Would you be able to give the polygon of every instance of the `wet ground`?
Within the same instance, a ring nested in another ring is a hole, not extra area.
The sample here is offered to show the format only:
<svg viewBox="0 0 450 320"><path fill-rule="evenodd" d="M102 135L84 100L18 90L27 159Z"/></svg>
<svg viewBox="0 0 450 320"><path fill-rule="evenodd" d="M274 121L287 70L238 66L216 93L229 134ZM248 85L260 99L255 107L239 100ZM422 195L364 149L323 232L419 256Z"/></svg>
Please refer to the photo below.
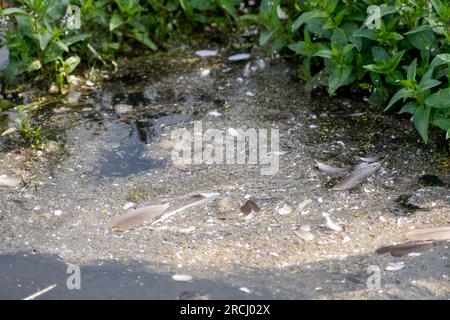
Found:
<svg viewBox="0 0 450 320"><path fill-rule="evenodd" d="M22 173L28 184L20 189L2 188L0 194L0 298L21 298L55 283L59 286L41 298L178 298L184 292L196 292L211 298L364 299L448 299L450 295L450 265L449 242L439 242L426 252L398 258L373 253L378 247L406 241L404 234L413 229L448 225L450 216L449 155L434 143L424 147L408 120L381 113L355 94L354 98L330 99L321 90L307 91L295 77L295 66L278 59L271 60L254 51L250 61L228 62L229 52L221 51L216 58L200 58L188 49L177 54L144 59L126 73L103 85L82 91L80 102L50 104L36 117L50 130L54 141L42 152L25 149L4 150L0 157L0 174ZM170 158L174 145L170 138L174 130L185 128L192 134L195 121L201 121L204 129L278 129L280 134L279 171L272 175L261 175L261 165L210 164L175 165ZM124 208L175 202L197 192L219 192L221 196L209 205L191 208L155 225L146 223L123 233L111 230L112 218L126 212ZM385 156L381 168L364 183L349 191L330 190L337 180L330 180L315 168L315 160L350 168L358 162L357 156L371 156L382 152ZM81 291L65 290L66 268L68 263L81 266ZM381 287L375 290L367 288L368 266L380 267ZM251 217L240 214L239 208L247 199L255 201L262 210ZM325 215L345 227L342 232L327 229ZM300 240L295 231L310 229L314 237L311 241ZM179 282L170 277L175 274L189 274L193 281ZM401 270L385 270L389 263L405 263Z"/></svg>

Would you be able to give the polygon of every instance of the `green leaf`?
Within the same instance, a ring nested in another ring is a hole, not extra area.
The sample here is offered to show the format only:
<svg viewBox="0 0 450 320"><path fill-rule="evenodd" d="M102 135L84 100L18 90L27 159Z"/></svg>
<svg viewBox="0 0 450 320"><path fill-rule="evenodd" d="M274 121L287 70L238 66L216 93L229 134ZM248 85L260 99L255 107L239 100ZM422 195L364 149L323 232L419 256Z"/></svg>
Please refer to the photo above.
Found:
<svg viewBox="0 0 450 320"><path fill-rule="evenodd" d="M438 118L440 119L436 119L431 123L435 126L438 127L443 130L445 131L450 130L450 119L444 118Z"/></svg>
<svg viewBox="0 0 450 320"><path fill-rule="evenodd" d="M9 135L17 131L17 128L13 127L11 128L10 128L4 131L2 131L4 132L0 135L3 136Z"/></svg>
<svg viewBox="0 0 450 320"><path fill-rule="evenodd" d="M261 32L260 36L259 41L260 46L264 46L270 39L272 36L274 32L275 31L263 31L265 32Z"/></svg>
<svg viewBox="0 0 450 320"><path fill-rule="evenodd" d="M414 59L412 63L410 65L407 70L407 80L413 81L414 80L416 75L417 59Z"/></svg>
<svg viewBox="0 0 450 320"><path fill-rule="evenodd" d="M424 91L432 88L437 86L441 84L441 82L437 80L433 79L429 79L424 81L423 80L423 84L422 81L419 85L419 91Z"/></svg>
<svg viewBox="0 0 450 320"><path fill-rule="evenodd" d="M40 50L42 51L46 49L47 46L52 38L52 32L48 31L44 32L41 32L33 35L38 41L40 46Z"/></svg>
<svg viewBox="0 0 450 320"><path fill-rule="evenodd" d="M116 29L122 25L124 24L124 22L118 14L114 14L111 18L109 25L109 30L112 31Z"/></svg>
<svg viewBox="0 0 450 320"><path fill-rule="evenodd" d="M348 41L344 31L340 28L336 28L331 38L332 47L334 48L341 49L346 45Z"/></svg>
<svg viewBox="0 0 450 320"><path fill-rule="evenodd" d="M83 41L91 37L91 34L87 33L83 33L78 35L63 39L62 41L68 46L70 46L78 42Z"/></svg>
<svg viewBox="0 0 450 320"><path fill-rule="evenodd" d="M36 60L34 61L27 67L27 71L30 72L31 72L41 69L42 65L40 60Z"/></svg>
<svg viewBox="0 0 450 320"><path fill-rule="evenodd" d="M155 51L157 50L157 47L155 43L149 38L147 34L141 32L136 29L134 29L133 32L133 37L138 41L142 43L151 49Z"/></svg>
<svg viewBox="0 0 450 320"><path fill-rule="evenodd" d="M389 110L395 103L401 99L404 99L410 97L410 93L409 92L406 88L402 88L392 97L388 105L384 110L385 111Z"/></svg>
<svg viewBox="0 0 450 320"><path fill-rule="evenodd" d="M24 10L19 8L14 8L15 7L11 8L7 8L0 11L5 15L15 14L19 14L29 16L29 14L25 11Z"/></svg>
<svg viewBox="0 0 450 320"><path fill-rule="evenodd" d="M361 29L357 31L353 34L356 37L361 37L376 41L377 39L377 33L375 30L367 29Z"/></svg>
<svg viewBox="0 0 450 320"><path fill-rule="evenodd" d="M434 68L439 66L445 64L449 63L450 65L450 54L438 54L433 60L430 66L430 68Z"/></svg>
<svg viewBox="0 0 450 320"><path fill-rule="evenodd" d="M64 43L60 40L54 40L54 43L64 51L67 52L69 52L69 47Z"/></svg>
<svg viewBox="0 0 450 320"><path fill-rule="evenodd" d="M445 109L450 108L450 88L445 88L447 89L442 89L431 95L425 100L425 104L428 106L435 108L441 108Z"/></svg>
<svg viewBox="0 0 450 320"><path fill-rule="evenodd" d="M414 114L416 112L417 108L417 106L413 103L408 103L403 106L399 112L399 114L407 113Z"/></svg>
<svg viewBox="0 0 450 320"><path fill-rule="evenodd" d="M418 108L414 114L413 117L414 125L417 130L425 143L428 143L428 132L429 122L431 107L427 106L424 108Z"/></svg>
<svg viewBox="0 0 450 320"><path fill-rule="evenodd" d="M65 64L67 65L67 69L66 70L68 74L72 73L78 65L80 62L80 57L76 56L71 56L65 60Z"/></svg>
<svg viewBox="0 0 450 320"><path fill-rule="evenodd" d="M318 51L313 55L315 56L324 57L322 58L331 59L332 57L332 51L328 49L323 49Z"/></svg>
<svg viewBox="0 0 450 320"><path fill-rule="evenodd" d="M352 71L352 66L346 66L343 68L337 68L333 70L329 76L328 87L328 91L330 95L334 93L339 87L345 84L350 75Z"/></svg>
<svg viewBox="0 0 450 320"><path fill-rule="evenodd" d="M294 22L292 26L292 32L294 32L300 28L303 24L307 23L313 19L324 18L328 17L328 13L318 10L311 10L313 11L309 11L305 12L298 17Z"/></svg>

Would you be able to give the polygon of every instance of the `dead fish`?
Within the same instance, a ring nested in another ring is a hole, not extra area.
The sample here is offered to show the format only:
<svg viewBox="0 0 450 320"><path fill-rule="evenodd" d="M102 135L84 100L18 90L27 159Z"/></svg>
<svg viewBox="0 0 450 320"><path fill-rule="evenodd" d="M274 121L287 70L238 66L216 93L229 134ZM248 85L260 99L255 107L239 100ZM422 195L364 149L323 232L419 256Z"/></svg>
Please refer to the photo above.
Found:
<svg viewBox="0 0 450 320"><path fill-rule="evenodd" d="M344 231L344 227L341 225L337 225L339 224L334 223L328 215L325 216L326 220L326 227L330 229L335 231L340 232Z"/></svg>
<svg viewBox="0 0 450 320"><path fill-rule="evenodd" d="M359 159L364 162L370 163L375 162L377 162L382 157L381 153L379 153L374 156L364 157L356 157Z"/></svg>
<svg viewBox="0 0 450 320"><path fill-rule="evenodd" d="M117 231L122 231L127 230L133 228L144 221L149 219L153 219L161 215L165 211L169 208L169 204L167 203L165 204L149 206L133 210L113 219L112 228L119 230Z"/></svg>
<svg viewBox="0 0 450 320"><path fill-rule="evenodd" d="M314 235L311 232L301 229L294 231L295 233L301 240L306 241L310 241L314 239Z"/></svg>
<svg viewBox="0 0 450 320"><path fill-rule="evenodd" d="M213 200L215 198L221 194L219 193L214 192L212 193L203 193L197 194L193 196L185 202L180 205L179 206L172 209L167 210L158 220L154 221L151 225L161 222L169 218L177 213L182 211L188 208L195 206L207 204Z"/></svg>
<svg viewBox="0 0 450 320"><path fill-rule="evenodd" d="M251 55L247 53L241 53L233 55L228 58L229 61L238 61L245 60L249 59Z"/></svg>
<svg viewBox="0 0 450 320"><path fill-rule="evenodd" d="M199 50L195 52L196 55L203 58L204 57L212 57L217 55L218 51L216 50Z"/></svg>
<svg viewBox="0 0 450 320"><path fill-rule="evenodd" d="M179 300L209 300L209 297L206 295L200 295L199 293L193 292L184 292L179 296Z"/></svg>
<svg viewBox="0 0 450 320"><path fill-rule="evenodd" d="M333 177L337 177L342 176L348 173L348 170L343 168L334 167L320 162L316 160L315 161L319 170L323 172L329 176Z"/></svg>
<svg viewBox="0 0 450 320"><path fill-rule="evenodd" d="M415 230L407 233L406 236L409 239L414 241L425 240L430 240L439 241L450 240L450 226L447 226L443 227L431 228Z"/></svg>
<svg viewBox="0 0 450 320"><path fill-rule="evenodd" d="M23 184L23 179L22 175L18 174L10 177L4 176L0 176L0 187L21 187Z"/></svg>
<svg viewBox="0 0 450 320"><path fill-rule="evenodd" d="M241 208L240 207L241 212L247 215L253 212L257 214L260 210L259 206L253 201L251 200L247 200Z"/></svg>
<svg viewBox="0 0 450 320"><path fill-rule="evenodd" d="M423 251L428 249L433 245L433 241L429 240L425 240L427 241L416 241L408 242L396 245L385 246L377 249L375 252L378 254L384 254L390 252L392 256L397 257L401 257L409 253Z"/></svg>
<svg viewBox="0 0 450 320"><path fill-rule="evenodd" d="M363 162L355 167L355 169L342 181L333 187L332 190L340 191L350 189L358 185L363 182L371 175L378 170L381 166L380 162L375 162L371 163Z"/></svg>

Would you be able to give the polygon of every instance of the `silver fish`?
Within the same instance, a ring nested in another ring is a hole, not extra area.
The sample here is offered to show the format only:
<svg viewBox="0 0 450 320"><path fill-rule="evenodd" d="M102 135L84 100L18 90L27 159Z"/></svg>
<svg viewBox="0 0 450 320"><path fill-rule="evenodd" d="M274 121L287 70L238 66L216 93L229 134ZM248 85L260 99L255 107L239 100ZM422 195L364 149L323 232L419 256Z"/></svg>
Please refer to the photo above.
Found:
<svg viewBox="0 0 450 320"><path fill-rule="evenodd" d="M338 191L350 189L358 185L364 181L381 167L381 165L379 162L375 162L371 163L364 162L357 165L353 171L342 181L333 187L332 190L336 190Z"/></svg>
<svg viewBox="0 0 450 320"><path fill-rule="evenodd" d="M335 177L343 176L348 173L348 170L343 168L334 167L320 162L316 160L315 161L317 164L318 169L328 175L328 176Z"/></svg>

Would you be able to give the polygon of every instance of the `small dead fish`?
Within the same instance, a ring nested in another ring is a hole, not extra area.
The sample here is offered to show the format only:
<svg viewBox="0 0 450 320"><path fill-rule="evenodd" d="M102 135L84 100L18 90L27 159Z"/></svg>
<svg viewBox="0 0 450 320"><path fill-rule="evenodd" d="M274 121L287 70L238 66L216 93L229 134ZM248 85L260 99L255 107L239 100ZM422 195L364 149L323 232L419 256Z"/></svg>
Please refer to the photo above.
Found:
<svg viewBox="0 0 450 320"><path fill-rule="evenodd" d="M148 219L153 219L159 216L166 210L169 208L169 204L167 203L165 204L149 206L130 211L114 219L112 224L112 228L116 229L119 231L123 231L134 228L134 227Z"/></svg>
<svg viewBox="0 0 450 320"><path fill-rule="evenodd" d="M214 193L203 193L197 194L193 196L183 203L177 207L173 209L165 211L163 215L158 220L154 221L151 225L161 222L169 218L177 213L194 206L203 205L210 203L213 199L220 195L220 193L212 192Z"/></svg>
<svg viewBox="0 0 450 320"><path fill-rule="evenodd" d="M375 162L371 163L363 162L355 167L355 169L342 181L333 187L332 190L340 191L350 189L358 185L363 182L371 175L378 170L381 166L380 162Z"/></svg>
<svg viewBox="0 0 450 320"><path fill-rule="evenodd" d="M241 54L236 54L229 57L228 60L231 61L238 61L245 60L249 59L251 55L247 53L239 53Z"/></svg>
<svg viewBox="0 0 450 320"><path fill-rule="evenodd" d="M209 297L206 295L200 295L199 293L193 292L184 292L179 296L179 300L209 300Z"/></svg>
<svg viewBox="0 0 450 320"><path fill-rule="evenodd" d="M404 262L400 261L401 262L389 262L387 266L386 265L385 270L390 271L397 271L403 269L405 266Z"/></svg>
<svg viewBox="0 0 450 320"><path fill-rule="evenodd" d="M337 177L342 176L348 173L348 170L343 168L334 167L320 162L316 160L315 161L319 170L323 172L329 176L333 177Z"/></svg>
<svg viewBox="0 0 450 320"><path fill-rule="evenodd" d="M195 52L196 55L203 58L206 57L212 57L217 55L218 51L216 50L199 50Z"/></svg>
<svg viewBox="0 0 450 320"><path fill-rule="evenodd" d="M240 209L243 214L248 215L253 212L257 214L260 210L259 206L253 201L248 199Z"/></svg>
<svg viewBox="0 0 450 320"><path fill-rule="evenodd" d="M433 241L429 240L425 240L427 241L416 241L408 242L396 245L386 246L379 248L375 251L378 254L384 254L390 252L392 256L397 257L401 257L409 253L423 251L428 249L433 245Z"/></svg>
<svg viewBox="0 0 450 320"><path fill-rule="evenodd" d="M326 227L330 229L335 231L340 232L344 231L344 227L333 222L329 216L325 216L326 220Z"/></svg>
<svg viewBox="0 0 450 320"><path fill-rule="evenodd" d="M21 187L23 184L23 179L22 175L18 174L10 177L4 176L0 176L0 187Z"/></svg>
<svg viewBox="0 0 450 320"><path fill-rule="evenodd" d="M409 239L414 241L425 240L430 240L439 241L450 240L450 226L447 226L443 227L431 228L415 230L407 233L406 236Z"/></svg>
<svg viewBox="0 0 450 320"><path fill-rule="evenodd" d="M359 159L364 162L370 163L375 162L376 162L381 159L381 154L379 153L374 156L366 157L356 157Z"/></svg>
<svg viewBox="0 0 450 320"><path fill-rule="evenodd" d="M295 233L301 240L306 241L310 241L314 239L314 235L311 232L301 229L294 231Z"/></svg>

